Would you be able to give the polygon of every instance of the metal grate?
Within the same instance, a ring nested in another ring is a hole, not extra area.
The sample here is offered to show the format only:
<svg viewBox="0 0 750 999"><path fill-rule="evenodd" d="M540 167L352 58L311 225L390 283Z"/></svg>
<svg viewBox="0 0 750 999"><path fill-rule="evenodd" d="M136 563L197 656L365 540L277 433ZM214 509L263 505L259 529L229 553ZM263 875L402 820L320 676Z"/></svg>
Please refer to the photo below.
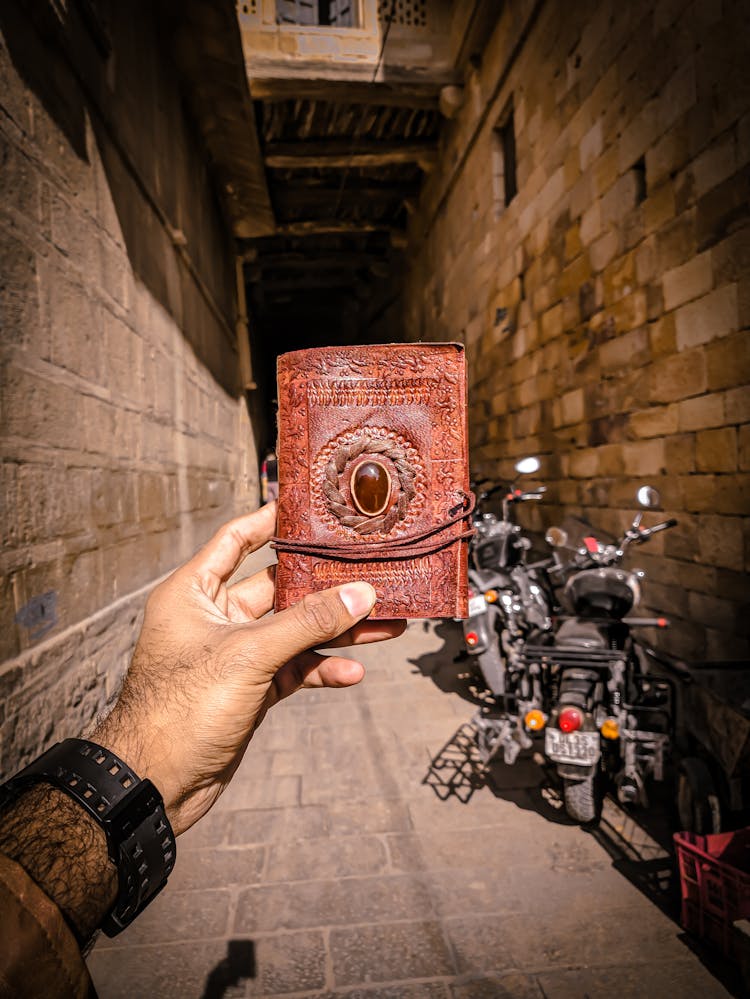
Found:
<svg viewBox="0 0 750 999"><path fill-rule="evenodd" d="M378 17L380 21L392 20L393 24L406 27L427 28L427 0L378 0Z"/></svg>

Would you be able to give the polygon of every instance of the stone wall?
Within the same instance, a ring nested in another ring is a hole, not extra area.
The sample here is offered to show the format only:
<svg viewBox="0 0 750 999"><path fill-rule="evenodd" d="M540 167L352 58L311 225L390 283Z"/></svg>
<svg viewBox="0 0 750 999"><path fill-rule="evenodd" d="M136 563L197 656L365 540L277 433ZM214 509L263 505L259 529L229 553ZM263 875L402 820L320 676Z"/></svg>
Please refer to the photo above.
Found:
<svg viewBox="0 0 750 999"><path fill-rule="evenodd" d="M649 481L662 493L664 513L679 518L679 526L638 549L629 562L647 569L647 602L671 615L674 627L658 641L689 660L748 657L746 563L749 555L750 429L748 338L750 315L750 103L746 6L739 2L583 0L575 4L511 0L466 86L463 108L448 127L439 169L432 177L411 225L412 260L405 303L406 330L412 338L465 340L469 364L472 459L475 472L508 479L519 455L539 453L550 501L522 514L535 529L574 513L617 535L633 513L636 486ZM497 130L513 108L519 192L506 206Z"/></svg>
<svg viewBox="0 0 750 999"><path fill-rule="evenodd" d="M235 337L235 269L232 244L208 175L205 153L184 110L179 80L153 5L113 3L92 7L86 20L78 20L78 5L32 5L34 20L11 3L0 11L0 282L2 436L2 616L0 622L0 770L7 771L54 738L74 734L102 708L115 689L135 639L140 611L151 583L193 552L220 522L257 504L257 464L253 429L239 384Z"/></svg>

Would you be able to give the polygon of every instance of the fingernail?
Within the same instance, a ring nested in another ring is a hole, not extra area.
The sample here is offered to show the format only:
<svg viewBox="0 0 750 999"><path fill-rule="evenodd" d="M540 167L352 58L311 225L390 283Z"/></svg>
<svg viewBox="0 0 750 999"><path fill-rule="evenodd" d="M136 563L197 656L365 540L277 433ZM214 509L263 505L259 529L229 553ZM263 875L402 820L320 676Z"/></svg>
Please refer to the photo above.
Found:
<svg viewBox="0 0 750 999"><path fill-rule="evenodd" d="M354 617L361 617L370 611L376 602L376 592L370 584L363 582L357 582L345 585L339 592L340 599L350 614Z"/></svg>

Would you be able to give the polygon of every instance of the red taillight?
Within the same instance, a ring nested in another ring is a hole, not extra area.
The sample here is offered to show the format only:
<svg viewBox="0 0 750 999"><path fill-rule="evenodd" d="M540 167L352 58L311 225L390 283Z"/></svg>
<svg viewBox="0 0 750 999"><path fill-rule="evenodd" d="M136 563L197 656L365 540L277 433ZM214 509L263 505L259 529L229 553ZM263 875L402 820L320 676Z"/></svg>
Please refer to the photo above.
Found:
<svg viewBox="0 0 750 999"><path fill-rule="evenodd" d="M573 732L579 730L583 723L583 716L580 710L574 707L567 707L562 709L558 717L558 726L561 731L567 733Z"/></svg>
<svg viewBox="0 0 750 999"><path fill-rule="evenodd" d="M465 636L466 643L469 647L473 647L478 644L479 638L477 634L473 632L468 632Z"/></svg>

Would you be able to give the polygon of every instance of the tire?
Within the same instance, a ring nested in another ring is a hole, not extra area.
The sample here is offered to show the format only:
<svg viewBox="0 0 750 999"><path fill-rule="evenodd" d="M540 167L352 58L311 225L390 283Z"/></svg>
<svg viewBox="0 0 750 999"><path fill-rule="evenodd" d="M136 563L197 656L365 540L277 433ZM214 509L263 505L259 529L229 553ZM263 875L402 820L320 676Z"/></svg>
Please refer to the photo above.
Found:
<svg viewBox="0 0 750 999"><path fill-rule="evenodd" d="M582 780L575 780L568 778L563 778L564 805L568 816L580 825L589 826L596 825L601 817L602 799L599 789L599 782L594 774Z"/></svg>
<svg viewBox="0 0 750 999"><path fill-rule="evenodd" d="M713 834L721 831L721 814L720 803L710 771L704 761L697 757L685 757L678 766L676 801L680 829L702 835Z"/></svg>

